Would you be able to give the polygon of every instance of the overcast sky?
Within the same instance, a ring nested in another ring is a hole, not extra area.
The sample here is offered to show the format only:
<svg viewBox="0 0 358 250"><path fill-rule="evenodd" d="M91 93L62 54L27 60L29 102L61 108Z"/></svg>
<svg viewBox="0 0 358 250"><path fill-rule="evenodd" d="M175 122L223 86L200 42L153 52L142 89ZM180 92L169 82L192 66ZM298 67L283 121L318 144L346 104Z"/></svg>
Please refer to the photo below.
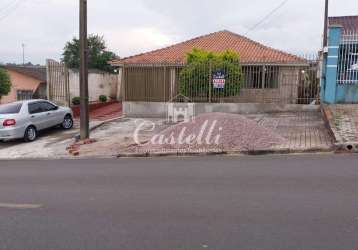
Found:
<svg viewBox="0 0 358 250"><path fill-rule="evenodd" d="M201 35L225 29L244 35L248 30L279 5L283 0L178 0L88 0L89 21L89 33L103 34L110 50L123 57L162 47ZM78 0L0 0L0 62L22 62L21 43L26 44L26 60L34 63L44 64L46 58L60 59L65 42L78 35ZM249 37L272 47L298 54L309 53L316 51L320 48L323 26L323 18L324 0L290 0L264 23L246 35ZM330 15L351 15L358 14L358 0L331 0Z"/></svg>

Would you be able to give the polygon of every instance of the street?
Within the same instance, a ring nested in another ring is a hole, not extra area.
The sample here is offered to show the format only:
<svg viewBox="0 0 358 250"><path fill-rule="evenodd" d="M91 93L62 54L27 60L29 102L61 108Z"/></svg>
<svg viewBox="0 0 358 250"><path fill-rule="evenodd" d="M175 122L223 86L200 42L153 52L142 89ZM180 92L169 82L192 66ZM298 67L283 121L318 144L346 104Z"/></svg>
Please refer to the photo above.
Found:
<svg viewBox="0 0 358 250"><path fill-rule="evenodd" d="M184 158L121 159L64 160L52 161L0 161L0 250L50 250L75 249L98 250L115 249L142 250L146 249L161 250L221 249L226 250L249 249L320 249L325 250L358 249L358 155L318 155Z"/></svg>

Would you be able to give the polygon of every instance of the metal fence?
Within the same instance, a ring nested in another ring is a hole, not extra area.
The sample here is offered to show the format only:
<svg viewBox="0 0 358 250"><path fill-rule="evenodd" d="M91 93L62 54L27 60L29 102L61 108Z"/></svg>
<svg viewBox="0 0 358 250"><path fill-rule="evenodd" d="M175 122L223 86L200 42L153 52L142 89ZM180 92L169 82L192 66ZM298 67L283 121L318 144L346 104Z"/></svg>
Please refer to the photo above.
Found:
<svg viewBox="0 0 358 250"><path fill-rule="evenodd" d="M341 85L345 84L349 85L354 84L358 84L358 32L354 33L345 33L342 38L339 50L338 66L337 83Z"/></svg>
<svg viewBox="0 0 358 250"><path fill-rule="evenodd" d="M129 101L158 102L181 101L175 99L179 96L184 96L193 102L236 103L271 103L294 104L307 104L319 102L319 62L317 58L307 60L306 65L296 65L298 66L268 64L264 65L214 64L209 63L198 65L125 65L123 69L124 93L124 100Z"/></svg>
<svg viewBox="0 0 358 250"><path fill-rule="evenodd" d="M58 62L54 60L47 60L47 97L49 100L61 105L70 106L70 102L69 81L69 73L67 67L62 63Z"/></svg>

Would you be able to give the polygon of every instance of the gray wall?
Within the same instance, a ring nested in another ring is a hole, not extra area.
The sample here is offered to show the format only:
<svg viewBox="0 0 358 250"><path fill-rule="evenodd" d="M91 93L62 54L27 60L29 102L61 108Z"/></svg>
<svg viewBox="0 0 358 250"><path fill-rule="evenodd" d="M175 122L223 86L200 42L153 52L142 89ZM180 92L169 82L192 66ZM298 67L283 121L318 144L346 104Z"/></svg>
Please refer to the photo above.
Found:
<svg viewBox="0 0 358 250"><path fill-rule="evenodd" d="M250 103L195 103L195 114L218 112L228 113L243 114L265 113L270 112L288 112L311 111L319 111L320 107L319 105L286 104ZM167 117L167 111L168 103L162 102L129 102L125 101L123 104L123 111L125 115L132 117Z"/></svg>

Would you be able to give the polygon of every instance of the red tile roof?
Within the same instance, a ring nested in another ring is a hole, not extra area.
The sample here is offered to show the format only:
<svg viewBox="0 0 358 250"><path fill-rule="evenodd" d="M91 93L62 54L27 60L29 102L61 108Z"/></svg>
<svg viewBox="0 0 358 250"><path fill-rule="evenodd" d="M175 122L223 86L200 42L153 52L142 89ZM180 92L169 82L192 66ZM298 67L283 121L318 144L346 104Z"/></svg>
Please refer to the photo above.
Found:
<svg viewBox="0 0 358 250"><path fill-rule="evenodd" d="M6 65L2 67L8 70L14 71L20 74L22 74L31 77L40 81L45 82L47 81L46 72L46 67L38 66L16 66Z"/></svg>
<svg viewBox="0 0 358 250"><path fill-rule="evenodd" d="M241 58L241 62L245 64L254 63L258 64L263 63L292 64L298 64L307 63L304 59L263 45L250 39L226 30L224 30L199 37L161 49L113 61L111 63L115 65L124 64L181 64L185 63L187 53L191 51L194 48L202 49L214 52L221 52L227 50L232 50L238 52Z"/></svg>
<svg viewBox="0 0 358 250"><path fill-rule="evenodd" d="M337 17L329 17L329 25L342 25L345 32L358 32L358 16L339 16Z"/></svg>

